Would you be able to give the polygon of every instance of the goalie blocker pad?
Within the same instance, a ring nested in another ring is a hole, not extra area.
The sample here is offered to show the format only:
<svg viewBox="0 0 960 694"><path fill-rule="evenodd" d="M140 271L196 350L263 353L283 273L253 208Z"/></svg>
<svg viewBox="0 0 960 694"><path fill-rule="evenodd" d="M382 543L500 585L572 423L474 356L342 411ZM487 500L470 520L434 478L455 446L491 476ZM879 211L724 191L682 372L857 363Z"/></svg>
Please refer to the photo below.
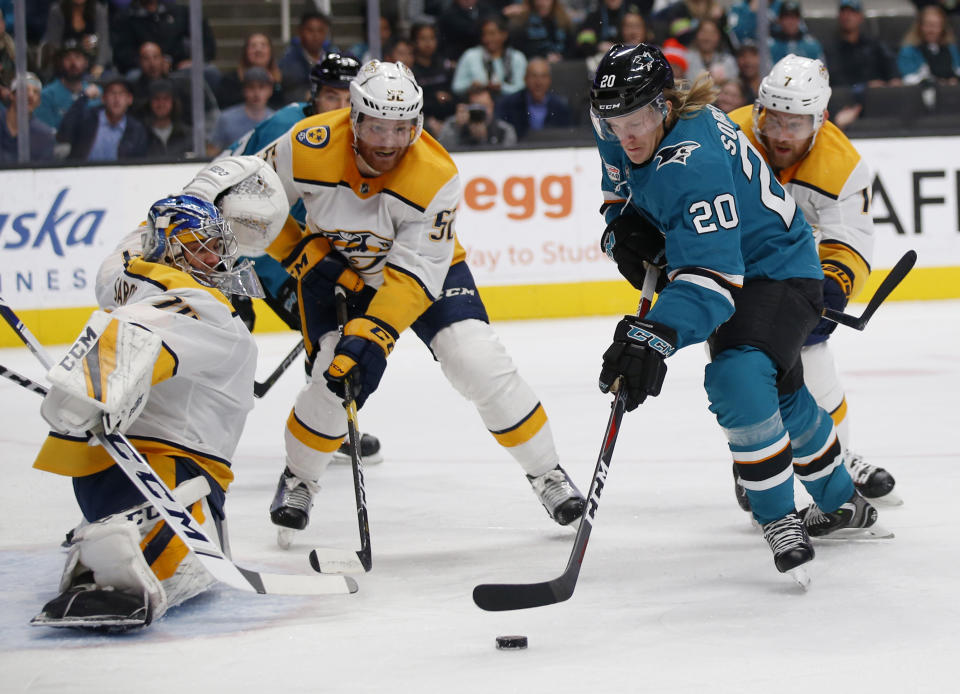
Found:
<svg viewBox="0 0 960 694"><path fill-rule="evenodd" d="M80 414L85 404L88 415L96 416L102 413L106 431L124 430L139 414L146 403L152 383L154 367L162 347L162 339L142 326L116 319L102 311L95 311L65 356L49 370L47 377L55 387L44 403L44 415L52 425L58 417L57 407L73 409L73 414ZM67 416L68 421L76 417Z"/></svg>

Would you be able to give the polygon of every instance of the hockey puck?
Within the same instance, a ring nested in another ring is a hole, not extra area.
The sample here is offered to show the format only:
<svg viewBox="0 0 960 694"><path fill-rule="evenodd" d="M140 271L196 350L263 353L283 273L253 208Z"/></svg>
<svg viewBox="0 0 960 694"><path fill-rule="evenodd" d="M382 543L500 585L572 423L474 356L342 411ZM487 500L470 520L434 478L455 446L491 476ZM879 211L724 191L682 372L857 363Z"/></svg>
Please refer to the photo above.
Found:
<svg viewBox="0 0 960 694"><path fill-rule="evenodd" d="M497 649L505 650L526 649L528 645L528 641L527 636L519 635L496 636L496 645Z"/></svg>

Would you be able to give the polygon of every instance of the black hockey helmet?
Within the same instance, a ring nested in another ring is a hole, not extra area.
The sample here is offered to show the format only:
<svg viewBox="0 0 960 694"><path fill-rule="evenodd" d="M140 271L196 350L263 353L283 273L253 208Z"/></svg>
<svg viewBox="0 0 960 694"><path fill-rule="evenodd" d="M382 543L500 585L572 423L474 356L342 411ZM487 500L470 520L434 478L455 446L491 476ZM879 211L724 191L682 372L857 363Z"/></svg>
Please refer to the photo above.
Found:
<svg viewBox="0 0 960 694"><path fill-rule="evenodd" d="M617 44L610 48L600 61L590 92L590 107L601 119L625 115L651 103L666 89L674 87L673 70L660 49L650 44L641 43L636 46Z"/></svg>
<svg viewBox="0 0 960 694"><path fill-rule="evenodd" d="M353 57L336 53L329 53L323 60L313 66L310 73L311 89L311 96L316 97L322 86L328 86L338 89L348 89L350 82L357 76L360 66L359 62Z"/></svg>

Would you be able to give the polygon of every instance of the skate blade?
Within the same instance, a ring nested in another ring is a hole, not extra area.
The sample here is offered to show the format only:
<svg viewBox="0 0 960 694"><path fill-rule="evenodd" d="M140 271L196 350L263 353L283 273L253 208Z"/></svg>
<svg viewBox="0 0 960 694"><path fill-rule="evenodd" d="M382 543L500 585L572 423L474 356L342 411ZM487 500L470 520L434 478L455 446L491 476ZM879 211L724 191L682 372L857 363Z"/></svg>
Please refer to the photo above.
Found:
<svg viewBox="0 0 960 694"><path fill-rule="evenodd" d="M141 618L103 617L77 617L53 618L40 614L31 619L30 626L42 626L58 628L78 628L105 631L119 632L146 626L146 620Z"/></svg>
<svg viewBox="0 0 960 694"><path fill-rule="evenodd" d="M277 543L279 547L286 550L291 547L298 531L290 528L278 527L277 536Z"/></svg>
<svg viewBox="0 0 960 694"><path fill-rule="evenodd" d="M786 573L805 591L809 588L811 581L810 577L805 567L801 565L788 570Z"/></svg>
<svg viewBox="0 0 960 694"><path fill-rule="evenodd" d="M895 535L892 531L878 524L866 528L847 528L841 529L827 535L813 537L814 540L832 540L855 541L867 541L893 539Z"/></svg>

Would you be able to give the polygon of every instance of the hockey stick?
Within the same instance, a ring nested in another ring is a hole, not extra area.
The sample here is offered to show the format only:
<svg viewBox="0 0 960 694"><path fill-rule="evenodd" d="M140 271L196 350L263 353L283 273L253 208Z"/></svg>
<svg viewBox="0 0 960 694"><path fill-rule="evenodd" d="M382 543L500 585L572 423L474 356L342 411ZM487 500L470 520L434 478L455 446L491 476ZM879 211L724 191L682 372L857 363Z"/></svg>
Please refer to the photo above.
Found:
<svg viewBox="0 0 960 694"><path fill-rule="evenodd" d="M872 316L883 302L907 275L916 263L917 255L913 249L903 255L883 280L859 317L853 316L834 309L827 308L823 310L822 316L834 322L862 331Z"/></svg>
<svg viewBox="0 0 960 694"><path fill-rule="evenodd" d="M303 340L300 340L270 375L262 382L254 381L254 396L257 398L262 398L276 382L299 355L303 351L305 346Z"/></svg>
<svg viewBox="0 0 960 694"><path fill-rule="evenodd" d="M105 449L144 497L151 503L163 519L214 578L240 590L265 594L328 594L357 592L357 583L349 577L332 577L326 578L309 575L268 574L239 567L223 554L219 546L209 538L196 520L176 499L169 488L154 472L148 463L123 434L90 433ZM4 300L0 296L0 313L45 368L49 369L54 364L50 356Z"/></svg>
<svg viewBox="0 0 960 694"><path fill-rule="evenodd" d="M46 395L47 389L42 385L0 364L0 375L25 388L40 395Z"/></svg>
<svg viewBox="0 0 960 694"><path fill-rule="evenodd" d="M589 490L587 509L582 517L566 567L560 576L545 582L522 584L481 584L474 587L473 598L476 605L485 611L501 611L531 608L553 604L567 600L572 596L575 588L608 472L626 405L626 394L621 387L613 401L600 452ZM659 269L649 266L642 287L641 300L636 314L642 318L650 308L659 273Z"/></svg>
<svg viewBox="0 0 960 694"><path fill-rule="evenodd" d="M345 550L318 548L311 551L309 557L311 565L316 571L324 574L369 572L372 567L372 558L368 517L362 459L360 452L360 435L353 377L348 375L345 380L345 392L344 407L347 413L348 439L352 468L361 548L355 552ZM334 289L336 310L338 325L341 337L348 318L345 290L337 284Z"/></svg>

